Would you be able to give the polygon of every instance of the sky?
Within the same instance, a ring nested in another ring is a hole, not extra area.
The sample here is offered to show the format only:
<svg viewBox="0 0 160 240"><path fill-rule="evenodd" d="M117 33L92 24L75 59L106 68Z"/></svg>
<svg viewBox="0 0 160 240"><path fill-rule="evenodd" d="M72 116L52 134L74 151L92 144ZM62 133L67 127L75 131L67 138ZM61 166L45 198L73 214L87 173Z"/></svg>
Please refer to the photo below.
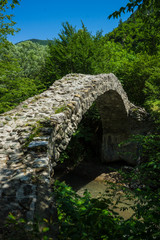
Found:
<svg viewBox="0 0 160 240"><path fill-rule="evenodd" d="M39 39L44 40L57 38L62 29L62 23L68 21L74 28L75 26L77 30L81 28L81 20L87 28L93 35L98 31L103 30L103 35L111 31L117 27L120 19L112 19L110 20L106 18L116 10L119 10L119 8L127 4L128 0L64 0L21 0L20 5L15 7L15 9L11 12L14 16L13 20L17 23L16 27L22 29L13 36L8 36L8 40L14 43L30 39ZM125 21L129 16L128 12L127 14L121 16L122 21Z"/></svg>

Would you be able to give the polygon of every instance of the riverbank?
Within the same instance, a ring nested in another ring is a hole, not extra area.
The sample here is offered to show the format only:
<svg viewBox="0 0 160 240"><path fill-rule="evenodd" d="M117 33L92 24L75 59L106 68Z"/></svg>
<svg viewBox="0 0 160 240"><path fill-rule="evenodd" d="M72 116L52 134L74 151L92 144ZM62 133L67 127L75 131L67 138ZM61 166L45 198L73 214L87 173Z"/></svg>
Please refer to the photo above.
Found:
<svg viewBox="0 0 160 240"><path fill-rule="evenodd" d="M120 216L126 219L130 218L133 213L132 209L128 207L133 204L133 202L125 198L125 194L121 188L125 184L122 184L122 180L118 170L125 168L132 168L128 166L123 162L118 162L110 164L106 164L96 161L90 162L92 161L82 161L75 167L65 165L66 168L64 168L64 165L55 169L55 178L61 181L65 181L66 184L72 187L72 188L78 195L83 196L84 191L88 190L92 198L98 198L102 197L107 199L112 194L113 207L115 204L117 208L115 211L120 214ZM113 191L112 184L116 184L117 189ZM116 204L118 199L120 200L118 204ZM127 210L121 210L126 209Z"/></svg>

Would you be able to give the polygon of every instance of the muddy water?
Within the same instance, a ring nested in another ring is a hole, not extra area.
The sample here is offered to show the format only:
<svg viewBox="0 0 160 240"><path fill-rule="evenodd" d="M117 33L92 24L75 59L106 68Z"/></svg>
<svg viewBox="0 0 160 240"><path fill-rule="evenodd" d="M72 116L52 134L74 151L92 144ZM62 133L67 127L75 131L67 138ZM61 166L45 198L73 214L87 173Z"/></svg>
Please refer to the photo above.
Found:
<svg viewBox="0 0 160 240"><path fill-rule="evenodd" d="M76 191L78 195L83 196L84 191L87 190L90 192L91 197L96 198L103 197L107 199L108 198L108 194L106 193L106 189L110 191L109 192L110 194L113 190L111 188L110 184L106 182L110 182L114 183L119 184L121 183L116 183L117 181L118 169L122 167L122 165L118 163L108 166L101 164L94 163L88 162L83 162L71 171L69 171L65 173L58 177L60 181L64 181L69 185ZM113 196L112 201L114 205L119 197L120 197L121 203L118 203L116 211L117 212L125 219L126 219L130 218L133 213L133 211L128 206L134 203L126 199L124 194L123 191L117 191ZM124 207L128 207L128 210L123 211L120 209Z"/></svg>
<svg viewBox="0 0 160 240"><path fill-rule="evenodd" d="M77 192L78 195L83 196L84 191L87 190L90 192L91 196L91 197L96 198L102 197L107 199L108 197L106 192L106 188L111 194L112 190L109 184L106 183L106 181L97 181L96 179L91 181L79 189ZM117 206L116 212L120 214L119 215L125 219L127 219L131 217L133 213L134 213L132 209L130 209L129 207L133 202L130 201L126 199L123 192L122 191L118 191L113 197L112 199L112 203L115 204L116 204L117 199L120 197L120 202L122 203L119 203L115 206ZM123 210L121 209L125 207L129 208L126 210ZM101 177L101 174L100 176L97 177Z"/></svg>

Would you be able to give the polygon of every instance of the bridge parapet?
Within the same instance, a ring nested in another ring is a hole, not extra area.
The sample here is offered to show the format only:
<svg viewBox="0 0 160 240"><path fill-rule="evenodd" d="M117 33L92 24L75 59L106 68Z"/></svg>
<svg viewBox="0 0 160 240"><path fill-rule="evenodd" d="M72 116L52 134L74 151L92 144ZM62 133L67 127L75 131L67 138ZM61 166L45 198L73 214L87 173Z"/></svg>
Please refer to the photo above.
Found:
<svg viewBox="0 0 160 240"><path fill-rule="evenodd" d="M113 74L88 75L78 74L69 74L56 82L46 91L23 102L19 106L12 110L1 115L0 116L0 204L2 208L0 221L3 221L9 212L25 216L32 220L36 214L42 214L39 212L48 212L52 213L48 206L54 205L54 200L49 197L49 188L51 176L54 175L54 168L60 156L60 153L67 147L72 135L75 131L84 114L96 100L97 104L102 119L103 131L102 158L106 162L110 159L114 161L118 158L115 153L117 150L117 145L121 140L125 140L130 134L137 133L145 133L149 130L144 123L147 117L145 110L138 108L129 102L128 98L119 81Z"/></svg>

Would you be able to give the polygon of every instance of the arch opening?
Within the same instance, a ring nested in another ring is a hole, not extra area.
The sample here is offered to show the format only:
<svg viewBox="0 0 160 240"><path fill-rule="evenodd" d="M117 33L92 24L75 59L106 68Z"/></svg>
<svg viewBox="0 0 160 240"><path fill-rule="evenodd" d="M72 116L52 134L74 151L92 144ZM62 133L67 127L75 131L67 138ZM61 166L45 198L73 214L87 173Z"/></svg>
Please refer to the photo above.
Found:
<svg viewBox="0 0 160 240"><path fill-rule="evenodd" d="M68 185L72 186L75 191L79 190L102 174L105 174L111 171L110 168L115 169L115 171L125 165L128 165L124 159L119 157L117 152L116 158L112 162L113 154L115 157L115 144L113 136L113 133L109 133L107 132L107 144L104 145L104 141L106 138L104 137L102 121L104 115L100 115L98 109L97 100L83 116L81 121L78 126L78 128L72 137L66 149L61 153L59 161L54 169L54 178L61 181L65 181ZM106 152L107 152L108 161L104 161L102 153L103 146L108 147ZM108 108L105 113L107 115Z"/></svg>
<svg viewBox="0 0 160 240"><path fill-rule="evenodd" d="M98 161L104 163L121 162L130 164L128 155L124 154L128 149L128 145L121 148L117 145L129 138L130 132L130 125L127 111L122 98L117 92L118 91L110 90L99 96L89 109L84 113L76 131L73 134L69 142L67 147L61 154L56 168L59 168L59 166L65 169L68 164L71 166L75 165L76 163L85 159L86 161L90 159L94 162L94 161ZM61 164L65 160L66 164Z"/></svg>
<svg viewBox="0 0 160 240"><path fill-rule="evenodd" d="M77 129L73 134L70 140L66 149L62 152L61 153L59 160L57 163L57 165L54 169L55 171L59 168L66 169L66 165L70 166L71 168L76 165L83 161L90 162L88 161L96 162L101 160L101 156L102 134L102 123L95 103L93 103L93 104L89 109L83 116L79 124Z"/></svg>
<svg viewBox="0 0 160 240"><path fill-rule="evenodd" d="M123 160L127 160L125 159L124 159L124 155L120 154L121 149L117 146L129 137L130 133L129 128L130 128L129 123L127 111L125 107L124 103L121 97L116 91L110 90L98 97L96 101L97 107L101 117L102 123L103 134L102 139L101 156L102 162L113 162Z"/></svg>

